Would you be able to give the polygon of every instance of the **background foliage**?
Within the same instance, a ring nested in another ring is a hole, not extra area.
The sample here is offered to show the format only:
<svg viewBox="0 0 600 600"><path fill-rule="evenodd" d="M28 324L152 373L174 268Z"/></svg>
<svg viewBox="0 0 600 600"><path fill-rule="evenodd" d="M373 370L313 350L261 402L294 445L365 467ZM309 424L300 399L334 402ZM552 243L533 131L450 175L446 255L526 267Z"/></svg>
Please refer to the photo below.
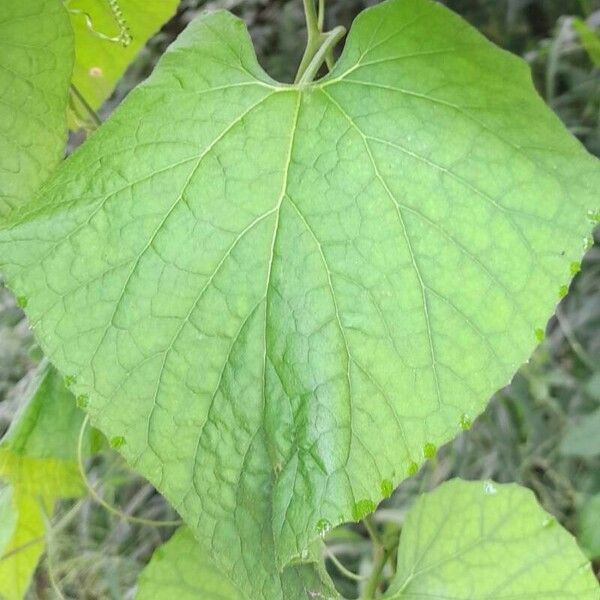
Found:
<svg viewBox="0 0 600 600"><path fill-rule="evenodd" d="M417 476L405 482L378 510L373 520L383 536L397 536L407 509L419 492L431 489L453 476L521 483L534 491L545 508L575 534L591 558L600 558L600 442L600 238L598 234L567 297L563 300L543 342L528 365L523 367L509 387L498 393L484 415L475 422L472 428L446 447ZM589 38L575 16L594 28L600 28L600 0L449 0L445 2L498 44L525 57L531 64L538 89L575 135L594 153L600 156L600 69ZM109 513L87 498L63 503L57 511L46 554L28 597L34 598L120 599L133 597L137 575L158 545L172 534L172 529L131 524ZM242 16L249 25L262 64L275 79L291 81L304 46L304 19L300 0L221 0L209 2L183 0L177 14L140 54L100 114L104 119L127 93L148 74L165 48L201 9L225 7ZM13 298L0 287L0 434L6 429L18 406L29 376L42 357ZM125 468L116 455L107 451L93 459L90 470L91 482L105 499L123 508L124 512L151 519L171 517L168 508L151 487ZM361 526L347 526L329 534L328 548L347 568L359 573L370 572L370 541ZM356 13L374 0L328 0L328 22L349 25ZM342 576L330 560L327 565L341 592L348 598L356 597L356 583ZM83 132L72 135L71 149L83 140Z"/></svg>

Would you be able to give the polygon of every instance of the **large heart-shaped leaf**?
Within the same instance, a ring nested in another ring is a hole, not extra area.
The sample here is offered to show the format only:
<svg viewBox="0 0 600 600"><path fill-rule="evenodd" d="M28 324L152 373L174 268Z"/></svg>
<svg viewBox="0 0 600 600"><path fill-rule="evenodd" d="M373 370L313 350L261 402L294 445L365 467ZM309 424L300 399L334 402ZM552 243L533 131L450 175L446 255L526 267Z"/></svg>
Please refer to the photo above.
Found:
<svg viewBox="0 0 600 600"><path fill-rule="evenodd" d="M342 58L328 78L310 85L286 86L274 82L260 69L243 23L223 11L194 22L165 55L152 77L131 94L115 114L65 165L35 202L0 231L0 265L19 294L30 299L27 312L47 354L88 398L92 423L121 444L121 453L173 503L217 565L250 598L281 598L281 580L274 569L306 555L311 541L334 524L359 518L484 407L487 400L529 355L582 249L600 181L598 165L566 131L533 90L525 64L496 48L446 9L428 0L390 0L362 14L353 26Z"/></svg>
<svg viewBox="0 0 600 600"><path fill-rule="evenodd" d="M409 513L402 530L396 576L385 598L389 600L448 598L455 600L505 600L519 598L530 600L545 600L552 598L559 600L598 600L600 588L591 568L572 536L558 525L552 516L542 511L530 491L515 485L500 485L490 482L469 482L453 480L419 499Z"/></svg>
<svg viewBox="0 0 600 600"><path fill-rule="evenodd" d="M62 158L66 136L66 110L69 84L73 62L73 38L68 17L60 0L3 0L0 15L0 218L4 217L9 211L29 200Z"/></svg>

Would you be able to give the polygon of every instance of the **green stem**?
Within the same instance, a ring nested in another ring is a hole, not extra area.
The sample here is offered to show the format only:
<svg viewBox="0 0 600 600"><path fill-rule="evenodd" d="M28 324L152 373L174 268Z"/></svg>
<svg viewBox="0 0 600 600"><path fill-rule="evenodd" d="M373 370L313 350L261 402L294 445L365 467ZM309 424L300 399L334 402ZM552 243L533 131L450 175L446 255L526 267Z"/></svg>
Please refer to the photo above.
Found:
<svg viewBox="0 0 600 600"><path fill-rule="evenodd" d="M294 83L298 83L308 68L314 56L318 51L320 44L321 30L319 26L319 20L315 11L314 0L303 0L305 16L307 28L307 45Z"/></svg>
<svg viewBox="0 0 600 600"><path fill-rule="evenodd" d="M88 115L95 129L96 129L102 125L102 122L95 111L94 111L78 89L74 84L70 84L70 89L72 94L84 109Z"/></svg>
<svg viewBox="0 0 600 600"><path fill-rule="evenodd" d="M374 561L372 571L362 593L360 600L373 600L377 598L377 594L381 581L381 576L388 559L388 554L383 547L376 547L374 550Z"/></svg>
<svg viewBox="0 0 600 600"><path fill-rule="evenodd" d="M318 34L322 31L319 26L319 20L315 8L314 0L303 0L304 5L304 9L308 32L309 38L311 34Z"/></svg>
<svg viewBox="0 0 600 600"><path fill-rule="evenodd" d="M89 414L86 414L80 428L77 444L77 463L80 475L87 490L92 498L109 513L128 522L143 525L158 527L176 527L182 524L182 520L153 520L129 515L111 505L102 498L89 481L84 463L83 452L83 444L84 436L89 420Z"/></svg>
<svg viewBox="0 0 600 600"><path fill-rule="evenodd" d="M360 597L360 600L372 600L376 598L379 587L381 583L381 575L389 557L386 549L377 531L376 526L372 521L371 517L367 517L363 522L371 539L373 546L373 565L372 570Z"/></svg>
<svg viewBox="0 0 600 600"><path fill-rule="evenodd" d="M369 515L363 520L363 524L365 527L374 546L378 546L383 547L383 544L378 532L375 524L371 515Z"/></svg>
<svg viewBox="0 0 600 600"><path fill-rule="evenodd" d="M297 78L296 83L301 84L306 84L313 81L324 62L332 62L332 56L331 52L338 42L343 38L346 33L346 29L342 26L338 26L331 31L320 35L320 44L303 73Z"/></svg>
<svg viewBox="0 0 600 600"><path fill-rule="evenodd" d="M325 58L325 62L329 71L331 71L333 68L335 64L335 60L333 52L333 48L330 48Z"/></svg>
<svg viewBox="0 0 600 600"><path fill-rule="evenodd" d="M51 522L51 518L46 509L44 502L40 499L39 504L44 519L46 530L46 570L50 584L56 596L60 600L66 600L64 595L55 576L53 556L54 556L53 547L54 549L54 533Z"/></svg>
<svg viewBox="0 0 600 600"><path fill-rule="evenodd" d="M318 17L318 27L320 32L324 31L325 13L325 0L319 0Z"/></svg>
<svg viewBox="0 0 600 600"><path fill-rule="evenodd" d="M300 79L303 77L319 47L318 42L314 42L309 36L306 49L299 67L294 83L299 83Z"/></svg>
<svg viewBox="0 0 600 600"><path fill-rule="evenodd" d="M347 569L339 560L325 543L324 547L327 557L334 565L342 575L351 580L356 581L364 581L369 578L366 576L358 575Z"/></svg>
<svg viewBox="0 0 600 600"><path fill-rule="evenodd" d="M313 81L322 65L326 62L330 71L333 66L333 49L346 33L346 29L340 26L329 32L323 32L325 17L325 0L319 0L319 9L317 14L314 0L303 0L307 29L307 44L294 84L306 84Z"/></svg>

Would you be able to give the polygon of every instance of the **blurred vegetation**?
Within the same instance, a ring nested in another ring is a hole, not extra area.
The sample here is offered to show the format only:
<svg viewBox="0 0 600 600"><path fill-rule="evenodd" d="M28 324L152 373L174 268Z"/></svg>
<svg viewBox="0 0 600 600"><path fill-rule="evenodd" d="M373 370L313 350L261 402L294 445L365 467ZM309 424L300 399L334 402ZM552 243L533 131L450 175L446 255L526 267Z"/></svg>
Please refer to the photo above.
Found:
<svg viewBox="0 0 600 600"><path fill-rule="evenodd" d="M600 239L597 235L567 295L548 327L545 340L507 388L499 392L474 426L448 445L413 478L404 482L391 498L383 503L372 520L391 541L398 537L406 511L416 494L455 476L518 482L532 489L544 507L574 534L591 558L600 559ZM537 88L573 133L594 153L600 156L600 71L596 32L600 29L600 0L448 0L444 3L467 19L495 43L524 57L530 63ZM134 597L136 576L154 550L174 530L132 524L107 512L87 498L76 503L64 503L56 513L46 555L29 594L30 599L63 598L120 600ZM133 87L146 77L171 41L201 9L228 8L248 22L262 66L277 80L291 81L304 47L304 19L300 0L183 0L177 16L147 45L101 113L104 119ZM0 433L6 428L19 401L23 383L40 356L23 316L10 295L0 286ZM108 501L125 512L150 519L169 518L170 512L153 488L128 470L115 453L106 452L94 458L89 466L90 483ZM370 572L371 550L368 535L360 524L338 528L328 536L328 568L344 597L357 598L359 584L343 575L330 556L358 575ZM375 0L328 0L328 23L349 25L356 14ZM84 138L80 135L72 138L73 147Z"/></svg>

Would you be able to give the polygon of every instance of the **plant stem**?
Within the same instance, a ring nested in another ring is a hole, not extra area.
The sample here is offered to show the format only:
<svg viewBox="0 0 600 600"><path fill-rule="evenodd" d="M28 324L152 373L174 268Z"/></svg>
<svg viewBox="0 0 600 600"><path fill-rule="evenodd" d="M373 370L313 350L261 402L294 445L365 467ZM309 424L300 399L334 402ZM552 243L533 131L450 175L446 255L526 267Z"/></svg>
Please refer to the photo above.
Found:
<svg viewBox="0 0 600 600"><path fill-rule="evenodd" d="M303 0L307 29L307 44L294 84L306 84L313 81L322 65L326 62L330 70L333 65L333 48L342 39L346 32L344 27L339 26L328 32L323 32L325 17L325 0L319 0L319 10L317 15L314 0Z"/></svg>
<svg viewBox="0 0 600 600"><path fill-rule="evenodd" d="M44 519L46 530L46 570L50 584L56 596L61 600L66 600L64 595L55 576L53 556L54 538L54 533L51 522L51 518L42 499L39 499L40 508Z"/></svg>
<svg viewBox="0 0 600 600"><path fill-rule="evenodd" d="M324 547L325 553L327 557L334 565L342 575L351 580L356 581L364 581L369 578L366 576L358 575L347 569L339 560L327 545L325 543Z"/></svg>
<svg viewBox="0 0 600 600"><path fill-rule="evenodd" d="M364 519L363 523L369 535L374 546L379 546L383 547L383 544L379 535L377 531L376 526L371 515L369 515Z"/></svg>
<svg viewBox="0 0 600 600"><path fill-rule="evenodd" d="M362 592L359 600L371 600L375 599L381 580L381 575L388 559L388 553L377 531L376 526L372 521L371 517L367 517L363 522L371 539L373 546L373 566L372 571Z"/></svg>
<svg viewBox="0 0 600 600"><path fill-rule="evenodd" d="M304 75L314 56L318 51L320 44L321 30L319 27L319 20L315 11L314 0L303 0L305 16L307 28L307 45L294 83L298 83Z"/></svg>
<svg viewBox="0 0 600 600"><path fill-rule="evenodd" d="M321 31L319 25L319 21L315 7L314 0L303 0L306 23L307 23L308 35L314 34L318 35Z"/></svg>
<svg viewBox="0 0 600 600"><path fill-rule="evenodd" d="M86 414L79 431L77 447L77 462L80 475L84 484L92 499L105 509L109 513L130 523L158 527L176 527L182 524L182 520L154 520L137 517L127 514L111 505L102 498L89 481L84 463L83 450L83 444L84 436L89 420L89 414Z"/></svg>
<svg viewBox="0 0 600 600"><path fill-rule="evenodd" d="M376 596L381 580L381 575L388 559L388 554L383 547L379 546L374 548L374 561L372 571L361 596L361 600L373 600L378 596Z"/></svg>
<svg viewBox="0 0 600 600"><path fill-rule="evenodd" d="M91 107L78 89L74 84L70 84L70 89L72 94L84 109L90 118L93 125L95 129L101 126L102 122L95 111Z"/></svg>
<svg viewBox="0 0 600 600"><path fill-rule="evenodd" d="M324 29L325 15L325 0L319 0L318 17L317 19L318 23L318 28L321 33Z"/></svg>
<svg viewBox="0 0 600 600"><path fill-rule="evenodd" d="M331 31L320 35L319 40L320 44L305 70L296 83L302 84L306 84L313 81L324 62L332 62L332 58L331 51L344 36L346 32L344 27L338 26Z"/></svg>

